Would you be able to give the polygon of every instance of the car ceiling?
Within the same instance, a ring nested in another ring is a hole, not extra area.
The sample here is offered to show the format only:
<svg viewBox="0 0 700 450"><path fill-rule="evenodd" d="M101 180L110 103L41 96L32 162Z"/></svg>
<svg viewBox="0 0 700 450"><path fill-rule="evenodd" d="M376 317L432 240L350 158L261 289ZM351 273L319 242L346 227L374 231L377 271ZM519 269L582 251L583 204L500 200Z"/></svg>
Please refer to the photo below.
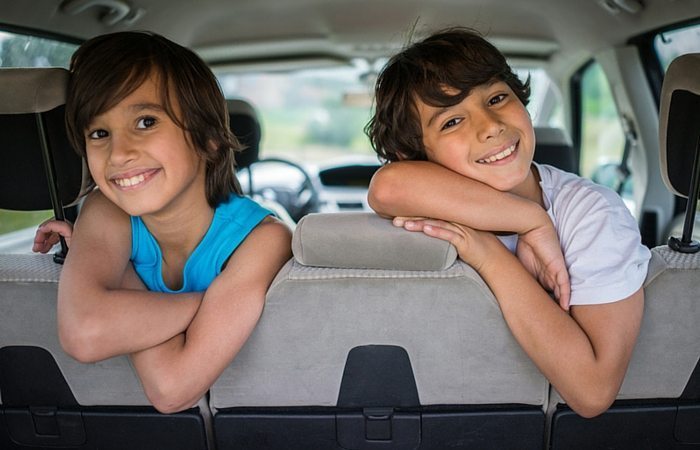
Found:
<svg viewBox="0 0 700 450"><path fill-rule="evenodd" d="M539 60L554 65L579 65L599 49L624 43L629 37L675 22L700 17L700 0L365 0L205 0L195 1L149 0L0 0L0 23L43 30L80 39L104 33L128 29L143 29L157 32L193 49L212 64L318 58L344 60L355 57L378 57L392 54L412 37L419 37L434 29L455 25L470 26L484 33L510 57ZM136 20L123 19L112 26L99 20L110 10L110 6L119 5L129 8ZM624 5L640 6L637 13L626 12Z"/></svg>

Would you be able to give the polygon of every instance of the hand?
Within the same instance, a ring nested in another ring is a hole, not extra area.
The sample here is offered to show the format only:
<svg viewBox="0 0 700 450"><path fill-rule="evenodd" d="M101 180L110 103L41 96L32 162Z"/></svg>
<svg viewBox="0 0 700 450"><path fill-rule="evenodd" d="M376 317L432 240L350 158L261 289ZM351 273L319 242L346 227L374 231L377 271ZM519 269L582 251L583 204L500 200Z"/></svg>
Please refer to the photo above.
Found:
<svg viewBox="0 0 700 450"><path fill-rule="evenodd" d="M65 240L68 247L69 247L73 229L73 225L68 222L51 219L40 224L36 232L32 250L34 252L46 253L51 250L51 248L59 242L59 236L62 236Z"/></svg>
<svg viewBox="0 0 700 450"><path fill-rule="evenodd" d="M569 276L559 240L553 225L549 224L539 227L519 236L516 254L523 265L538 281L546 290L553 292L562 309L569 311L569 306L571 291Z"/></svg>
<svg viewBox="0 0 700 450"><path fill-rule="evenodd" d="M436 219L416 217L398 217L393 220L394 226L399 226L409 231L415 231L422 232L426 235L447 241L453 244L457 250L459 257L478 272L491 253L489 245L502 245L493 233L476 230L461 224L454 223Z"/></svg>

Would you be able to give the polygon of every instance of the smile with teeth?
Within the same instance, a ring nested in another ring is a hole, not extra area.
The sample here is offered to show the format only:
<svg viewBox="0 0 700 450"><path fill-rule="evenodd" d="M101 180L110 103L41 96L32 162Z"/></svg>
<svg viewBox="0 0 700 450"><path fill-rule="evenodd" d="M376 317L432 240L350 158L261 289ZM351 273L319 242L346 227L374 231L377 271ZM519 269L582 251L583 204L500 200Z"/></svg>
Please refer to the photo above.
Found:
<svg viewBox="0 0 700 450"><path fill-rule="evenodd" d="M141 173L130 177L116 178L115 177L112 181L119 186L123 188L133 187L138 185L144 182L149 177L149 173Z"/></svg>
<svg viewBox="0 0 700 450"><path fill-rule="evenodd" d="M516 144L514 144L509 147L498 153L487 158L477 160L478 163L482 163L487 164L495 162L503 159L513 154L515 150Z"/></svg>

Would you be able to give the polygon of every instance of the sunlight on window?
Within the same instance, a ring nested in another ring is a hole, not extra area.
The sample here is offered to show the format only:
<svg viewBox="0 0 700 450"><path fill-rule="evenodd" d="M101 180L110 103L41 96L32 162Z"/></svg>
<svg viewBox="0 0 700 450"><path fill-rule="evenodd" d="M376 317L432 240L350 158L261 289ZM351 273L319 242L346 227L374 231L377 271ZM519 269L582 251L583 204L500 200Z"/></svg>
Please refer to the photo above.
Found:
<svg viewBox="0 0 700 450"><path fill-rule="evenodd" d="M677 57L684 54L700 52L700 25L693 26L679 29L658 34L654 39L654 44L661 66L665 72L669 64Z"/></svg>
<svg viewBox="0 0 700 450"><path fill-rule="evenodd" d="M377 160L363 129L371 117L373 103L373 92L379 64L370 64L363 60L356 60L350 65L285 72L253 73L233 73L215 69L226 98L242 98L252 103L258 112L262 125L261 157L283 157L307 164L323 164L339 158L357 157ZM558 90L545 71L540 68L517 68L517 74L525 80L530 75L532 95L528 107L535 126L563 127L563 113L561 97Z"/></svg>

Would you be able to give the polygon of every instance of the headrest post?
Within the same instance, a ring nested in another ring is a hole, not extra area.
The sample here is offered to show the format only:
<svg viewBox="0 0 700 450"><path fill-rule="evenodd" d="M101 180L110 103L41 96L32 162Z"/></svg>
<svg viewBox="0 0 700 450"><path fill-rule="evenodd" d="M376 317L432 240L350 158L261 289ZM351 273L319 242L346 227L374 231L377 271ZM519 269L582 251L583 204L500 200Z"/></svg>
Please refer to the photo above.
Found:
<svg viewBox="0 0 700 450"><path fill-rule="evenodd" d="M700 251L700 243L692 240L692 235L697 207L698 199L700 195L700 135L696 144L694 161L691 179L691 184L687 202L686 211L682 236L680 240L674 237L670 237L668 243L669 247L676 251L683 253L695 253Z"/></svg>
<svg viewBox="0 0 700 450"><path fill-rule="evenodd" d="M56 220L65 220L63 209L60 200L57 183L56 172L46 136L46 131L41 113L35 114L40 143L41 151L50 195ZM55 254L53 260L58 264L63 264L68 248L64 238L60 236L60 242L61 250Z"/></svg>
<svg viewBox="0 0 700 450"><path fill-rule="evenodd" d="M254 195L253 180L252 165L247 165L246 169L248 173L248 194L251 198Z"/></svg>

